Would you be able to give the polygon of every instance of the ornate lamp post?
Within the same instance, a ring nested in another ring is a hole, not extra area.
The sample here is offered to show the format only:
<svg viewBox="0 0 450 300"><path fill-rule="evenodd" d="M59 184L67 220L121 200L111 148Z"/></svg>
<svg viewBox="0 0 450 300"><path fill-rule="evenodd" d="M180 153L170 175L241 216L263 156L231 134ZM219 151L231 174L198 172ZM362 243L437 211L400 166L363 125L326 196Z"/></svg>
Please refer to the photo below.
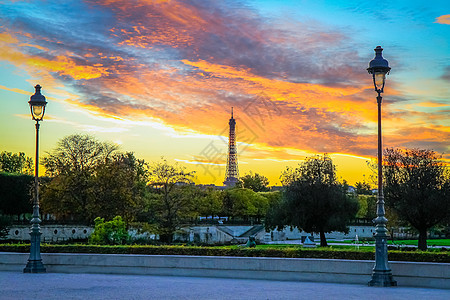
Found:
<svg viewBox="0 0 450 300"><path fill-rule="evenodd" d="M374 59L370 61L368 71L370 75L372 73L375 90L378 94L377 98L378 110L378 186L377 209L377 217L374 221L376 225L376 232L375 237L376 241L375 264L373 269L372 278L367 285L372 286L380 286L384 287L391 286L396 286L397 282L393 280L392 273L389 267L388 261L387 240L387 233L384 203L383 186L382 157L382 141L381 118L381 107L382 99L381 94L384 88L386 75L391 69L388 64L388 61L382 57L382 50L381 46L378 46L374 49L376 54Z"/></svg>
<svg viewBox="0 0 450 300"><path fill-rule="evenodd" d="M42 273L46 272L46 268L44 267L40 253L40 241L41 237L40 226L41 221L39 217L39 194L38 177L39 155L39 128L40 126L39 121L43 120L45 109L47 103L45 98L41 93L41 85L35 85L35 94L31 96L29 103L32 117L36 122L35 126L36 130L36 143L35 166L35 191L33 206L33 214L31 222L31 229L30 234L31 238L30 255L26 266L23 271L25 273Z"/></svg>

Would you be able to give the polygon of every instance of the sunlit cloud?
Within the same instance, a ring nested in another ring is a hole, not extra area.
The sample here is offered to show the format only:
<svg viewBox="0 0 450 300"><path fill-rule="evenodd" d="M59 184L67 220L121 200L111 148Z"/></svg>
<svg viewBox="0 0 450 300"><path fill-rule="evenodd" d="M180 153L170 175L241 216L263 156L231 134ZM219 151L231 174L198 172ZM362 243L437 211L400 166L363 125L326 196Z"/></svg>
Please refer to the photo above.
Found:
<svg viewBox="0 0 450 300"><path fill-rule="evenodd" d="M444 24L450 25L450 14L446 15L444 15L437 17L435 23Z"/></svg>
<svg viewBox="0 0 450 300"><path fill-rule="evenodd" d="M226 166L226 163L217 163L209 162L199 161L195 161L180 159L174 159L175 161L182 162L189 164L200 165L205 165L222 166Z"/></svg>
<svg viewBox="0 0 450 300"><path fill-rule="evenodd" d="M34 93L26 91L16 88L9 88L5 86L1 85L0 84L0 89L1 89L17 93L30 96Z"/></svg>
<svg viewBox="0 0 450 300"><path fill-rule="evenodd" d="M450 106L450 103L446 103L434 102L426 101L428 102L422 102L417 104L418 106L425 107L435 108L439 107L443 107Z"/></svg>
<svg viewBox="0 0 450 300"><path fill-rule="evenodd" d="M353 158L355 158L367 161L368 160L370 160L370 157L364 157L360 156L352 155L341 153L334 153L330 156L334 157L332 156L343 156Z"/></svg>
<svg viewBox="0 0 450 300"><path fill-rule="evenodd" d="M78 130L89 132L123 133L142 126L154 128L169 137L179 139L195 139L227 144L229 109L234 106L237 123L238 154L244 159L263 159L280 162L303 159L316 153L331 153L365 159L376 154L377 113L372 84L363 67L368 63L357 51L351 36L343 29L329 29L319 22L296 21L264 18L254 8L239 1L145 1L105 0L67 3L76 13L66 14L67 7L56 3L39 15L32 13L38 4L29 2L25 8L18 6L2 17L3 24L0 28L0 59L26 71L42 84L67 111L87 115L91 120L100 121L102 125L82 124L57 118L47 120L69 125ZM401 105L387 101L383 107L384 136L387 146L432 147L441 152L449 152L449 127L445 101L435 101L431 98ZM394 86L389 88L390 97L406 102L406 96ZM0 89L28 95L32 93L1 85ZM195 162L225 164L224 160L217 162L199 160L183 161L190 164ZM436 19L437 23L448 24L449 14ZM447 80L449 72L447 66L441 79Z"/></svg>

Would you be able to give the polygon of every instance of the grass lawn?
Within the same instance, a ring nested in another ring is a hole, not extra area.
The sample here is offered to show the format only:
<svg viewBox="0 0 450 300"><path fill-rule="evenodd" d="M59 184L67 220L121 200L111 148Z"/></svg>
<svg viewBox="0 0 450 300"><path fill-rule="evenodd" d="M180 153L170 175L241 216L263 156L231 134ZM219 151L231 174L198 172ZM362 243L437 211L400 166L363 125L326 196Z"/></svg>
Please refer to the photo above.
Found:
<svg viewBox="0 0 450 300"><path fill-rule="evenodd" d="M330 248L335 249L350 250L369 251L374 251L374 241L370 241L368 246L367 241L364 246L360 241L359 247L355 246L353 241L348 240L344 241L327 241ZM261 245L261 244L256 246L256 249L294 249L303 248L302 244L269 244ZM450 247L450 239L431 239L427 241L428 246L441 246ZM418 242L417 240L395 240L395 245L410 245L417 246ZM234 249L242 246L232 245L234 246L226 246L224 247ZM388 245L392 245L392 241L388 241ZM333 243L345 244L349 245L337 245ZM320 241L316 241L317 245L319 245ZM321 247L316 247L319 249ZM328 247L324 249L329 249Z"/></svg>
<svg viewBox="0 0 450 300"><path fill-rule="evenodd" d="M450 247L450 239L428 239L427 241L427 245L430 246L446 246ZM418 244L418 240L394 240L394 244L399 245L412 245L417 246ZM348 244L354 244L353 240L336 241L332 240L334 241L328 241L328 244L339 243L339 244L343 243ZM388 244L391 245L393 244L392 240L388 240ZM369 241L369 244L375 244L375 241ZM361 244L361 240L359 243Z"/></svg>
<svg viewBox="0 0 450 300"><path fill-rule="evenodd" d="M427 245L430 246L449 246L450 248L450 239L428 239L427 241ZM398 245L400 244L407 245L413 245L417 246L418 244L418 240L395 240L394 243ZM392 241L389 241L389 244L392 244Z"/></svg>
<svg viewBox="0 0 450 300"><path fill-rule="evenodd" d="M263 245L259 244L261 245L256 245L256 249L300 249L298 248L307 249L312 249L310 248L305 248L300 244L267 244ZM314 249L325 249L330 250L330 248L332 249L345 250L354 250L357 248L353 245L328 245L331 247L325 248L318 247ZM374 247L372 246L359 246L359 251L365 251L372 252L374 251ZM233 245L231 246L219 246L222 247L233 249L236 249L242 246Z"/></svg>

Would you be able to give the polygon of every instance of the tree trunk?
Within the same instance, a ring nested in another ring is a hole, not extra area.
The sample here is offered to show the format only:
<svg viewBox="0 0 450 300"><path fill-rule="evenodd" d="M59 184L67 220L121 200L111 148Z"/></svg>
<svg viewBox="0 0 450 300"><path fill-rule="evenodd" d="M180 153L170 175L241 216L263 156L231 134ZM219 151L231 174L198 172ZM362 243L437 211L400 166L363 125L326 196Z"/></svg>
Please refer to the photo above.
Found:
<svg viewBox="0 0 450 300"><path fill-rule="evenodd" d="M325 235L324 231L321 230L320 233L320 246L323 247L328 247L328 246Z"/></svg>
<svg viewBox="0 0 450 300"><path fill-rule="evenodd" d="M425 229L420 229L419 232L418 249L424 251L428 250L427 249L427 230Z"/></svg>

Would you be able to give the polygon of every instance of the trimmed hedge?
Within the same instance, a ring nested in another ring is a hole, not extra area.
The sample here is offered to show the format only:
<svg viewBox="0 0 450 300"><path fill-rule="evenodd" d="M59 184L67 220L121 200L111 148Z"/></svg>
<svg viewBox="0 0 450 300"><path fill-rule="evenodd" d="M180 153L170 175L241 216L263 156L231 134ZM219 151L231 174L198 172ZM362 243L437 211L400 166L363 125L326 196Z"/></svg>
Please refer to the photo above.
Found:
<svg viewBox="0 0 450 300"><path fill-rule="evenodd" d="M155 255L182 255L205 256L225 256L248 257L270 257L293 258L310 258L333 259L364 260L374 260L374 252L368 252L334 249L301 249L296 248L274 249L229 248L221 247L204 247L182 246L118 245L114 246L102 245L54 245L42 244L41 249L42 253L85 253L108 254L132 254ZM450 263L450 252L428 252L416 251L412 252L394 251L389 251L389 261L429 262ZM18 252L25 253L29 252L30 244L0 244L0 252Z"/></svg>

